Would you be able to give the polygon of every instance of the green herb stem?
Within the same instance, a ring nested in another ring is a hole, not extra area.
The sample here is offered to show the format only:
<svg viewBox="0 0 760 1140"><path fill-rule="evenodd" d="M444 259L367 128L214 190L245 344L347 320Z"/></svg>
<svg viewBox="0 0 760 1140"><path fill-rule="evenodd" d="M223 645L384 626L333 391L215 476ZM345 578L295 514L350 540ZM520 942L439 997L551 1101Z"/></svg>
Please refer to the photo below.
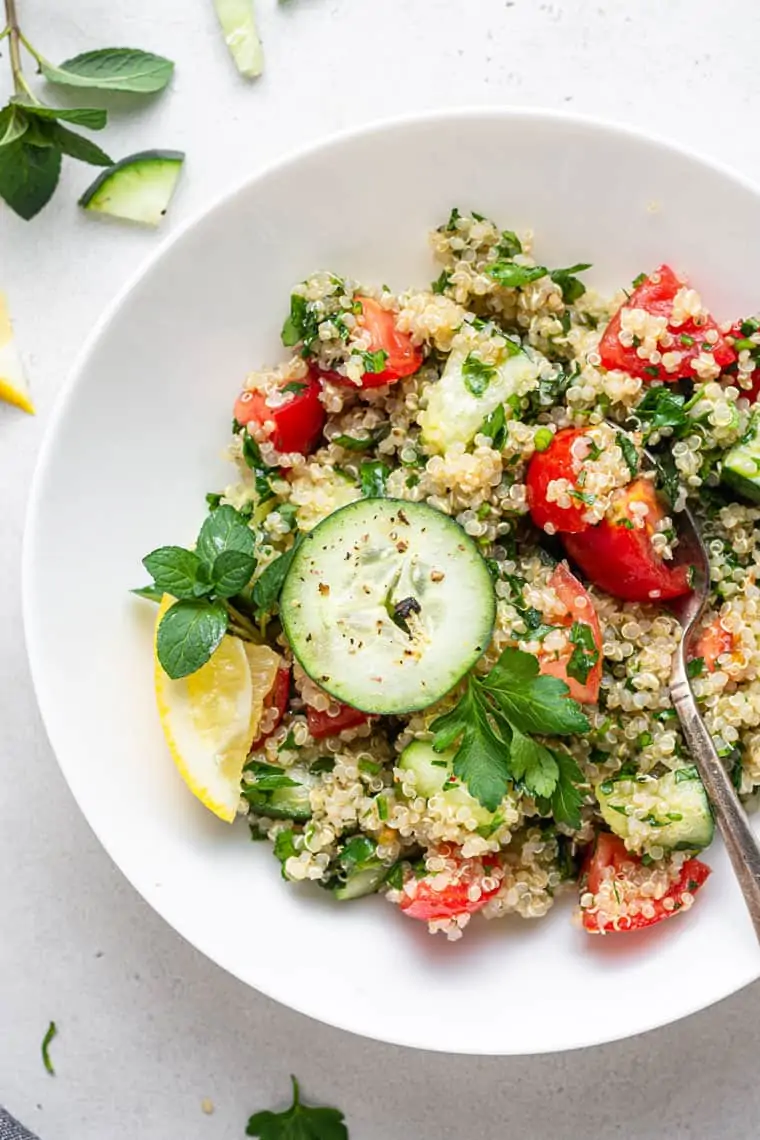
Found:
<svg viewBox="0 0 760 1140"><path fill-rule="evenodd" d="M240 632L236 634L250 641L259 642L259 634L253 623L227 600L225 600L224 604L229 616L230 622L230 631L233 632L233 627L237 628Z"/></svg>
<svg viewBox="0 0 760 1140"><path fill-rule="evenodd" d="M18 96L24 94L31 97L31 92L23 76L20 50L21 36L16 9L15 0L5 0L5 7L7 30L9 38L9 53L15 92Z"/></svg>

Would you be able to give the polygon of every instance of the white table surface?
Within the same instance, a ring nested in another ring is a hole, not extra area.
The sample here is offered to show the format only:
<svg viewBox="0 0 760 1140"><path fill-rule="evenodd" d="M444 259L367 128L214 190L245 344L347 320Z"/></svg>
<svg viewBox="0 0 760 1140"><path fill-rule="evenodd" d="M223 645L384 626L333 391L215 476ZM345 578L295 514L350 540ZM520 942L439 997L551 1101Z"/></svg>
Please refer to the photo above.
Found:
<svg viewBox="0 0 760 1140"><path fill-rule="evenodd" d="M523 1059L462 1059L406 1051L361 1040L310 1021L247 989L193 951L143 903L101 850L65 787L40 722L27 670L19 605L19 555L27 487L52 403L82 341L110 299L161 240L160 235L97 223L78 212L74 203L93 171L68 161L54 201L30 224L0 211L0 287L7 290L39 410L36 420L0 406L0 1101L47 1140L224 1140L242 1136L249 1111L275 1105L288 1094L288 1073L298 1073L307 1095L345 1110L354 1140L619 1137L753 1140L759 1134L760 989L756 986L685 1022L628 1042L565 1055ZM760 7L752 0L297 0L278 8L274 0L258 0L269 67L255 86L238 78L225 52L208 0L135 0L120 5L97 0L17 0L29 38L52 60L111 43L165 52L178 63L172 90L131 112L116 98L105 147L117 156L156 145L187 150L186 171L164 233L277 157L340 128L411 110L462 104L541 105L604 116L657 132L710 154L760 181ZM52 1049L58 1076L48 1077L40 1061L40 1040L51 1017L61 1032ZM719 238L719 222L706 219L706 241ZM200 1110L206 1096L216 1105L211 1117ZM7 59L1 59L0 76L7 86ZM495 1010L509 1000L493 994Z"/></svg>

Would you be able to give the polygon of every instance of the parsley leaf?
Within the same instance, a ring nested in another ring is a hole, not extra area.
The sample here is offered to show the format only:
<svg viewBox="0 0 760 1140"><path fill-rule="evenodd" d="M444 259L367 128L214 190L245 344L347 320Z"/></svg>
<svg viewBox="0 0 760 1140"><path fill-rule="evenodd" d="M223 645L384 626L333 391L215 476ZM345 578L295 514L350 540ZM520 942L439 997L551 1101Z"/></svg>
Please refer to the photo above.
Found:
<svg viewBox="0 0 760 1140"><path fill-rule="evenodd" d="M535 281L547 275L548 271L545 267L537 266L528 267L516 264L510 261L496 261L485 269L486 274L504 288L517 288Z"/></svg>
<svg viewBox="0 0 760 1140"><path fill-rule="evenodd" d="M688 425L688 416L684 409L685 398L682 394L672 391L667 385L649 389L643 399L634 409L635 416L643 423L647 424L651 430L656 430L666 427L677 429Z"/></svg>
<svg viewBox="0 0 760 1140"><path fill-rule="evenodd" d="M630 473L632 477L636 475L638 471L639 460L635 445L629 437L621 432L617 432L616 441L622 453Z"/></svg>
<svg viewBox="0 0 760 1140"><path fill-rule="evenodd" d="M285 393L292 393L295 395L301 394L308 386L308 384L304 382L294 381L290 381L283 386L282 391Z"/></svg>
<svg viewBox="0 0 760 1140"><path fill-rule="evenodd" d="M564 303L569 305L580 299L586 292L586 286L574 275L592 268L590 263L580 263L568 268L555 270L550 273L551 280L560 286Z"/></svg>
<svg viewBox="0 0 760 1140"><path fill-rule="evenodd" d="M558 749L552 753L558 766L559 775L556 786L551 796L551 811L556 821L575 829L579 828L581 823L580 813L583 797L577 786L585 782L585 777L573 757L563 749Z"/></svg>
<svg viewBox="0 0 760 1140"><path fill-rule="evenodd" d="M295 292L291 297L290 312L283 325L281 336L283 345L287 347L294 347L301 342L303 346L303 355L308 355L309 350L317 338L320 320L319 315L311 309L305 297Z"/></svg>
<svg viewBox="0 0 760 1140"><path fill-rule="evenodd" d="M532 655L508 647L502 653L497 663L480 683L486 691L494 697L512 726L524 733L553 734L563 735L588 731L589 722L578 704L567 697L568 686L557 678L540 674L537 660Z"/></svg>
<svg viewBox="0 0 760 1140"><path fill-rule="evenodd" d="M686 665L686 669L687 675L690 679L698 677L703 674L705 667L705 662L703 657L697 657L689 660Z"/></svg>
<svg viewBox="0 0 760 1140"><path fill-rule="evenodd" d="M591 626L585 623L575 622L571 628L570 641L575 647L566 667L567 674L582 684L586 684L589 674L599 660L599 653L596 647Z"/></svg>
<svg viewBox="0 0 760 1140"><path fill-rule="evenodd" d="M479 429L479 433L490 438L492 442L493 449L498 451L502 449L506 442L507 433L506 426L506 418L503 405L500 405L485 418Z"/></svg>
<svg viewBox="0 0 760 1140"><path fill-rule="evenodd" d="M521 242L516 233L513 231L504 230L501 234L501 239L497 247L497 251L500 256L506 259L511 259L518 254L523 253L523 247Z"/></svg>
<svg viewBox="0 0 760 1140"><path fill-rule="evenodd" d="M370 460L360 463L360 483L362 495L366 497L386 497L386 482L391 469L381 461Z"/></svg>
<svg viewBox="0 0 760 1140"><path fill-rule="evenodd" d="M515 779L522 781L530 794L542 797L549 797L554 790L559 776L559 769L555 758L548 749L531 738L513 729L510 756L512 773Z"/></svg>
<svg viewBox="0 0 760 1140"><path fill-rule="evenodd" d="M506 793L511 777L509 758L509 740L498 734L493 724L493 710L474 679L469 677L465 694L455 707L432 723L431 729L435 734L433 744L435 751L442 752L449 748L457 738L461 738L453 762L453 772L467 785L469 792L490 811L495 811Z"/></svg>
<svg viewBox="0 0 760 1140"><path fill-rule="evenodd" d="M366 374L378 374L383 372L389 355L385 350L380 349L376 351L366 351L361 353L362 358Z"/></svg>
<svg viewBox="0 0 760 1140"><path fill-rule="evenodd" d="M354 451L365 451L369 449L388 435L390 431L390 423L383 423L370 430L369 434L365 438L356 437L346 434L342 434L332 437L331 442L343 447L347 450Z"/></svg>
<svg viewBox="0 0 760 1140"><path fill-rule="evenodd" d="M496 368L484 362L471 351L462 365L462 372L465 386L472 395L479 397L486 391L491 381L497 374Z"/></svg>
<svg viewBox="0 0 760 1140"><path fill-rule="evenodd" d="M299 1086L295 1077L291 1076L293 1087L293 1103L289 1109L280 1113L265 1111L252 1115L247 1124L246 1135L264 1140L348 1140L348 1131L344 1121L344 1114L335 1108L307 1106L301 1103Z"/></svg>

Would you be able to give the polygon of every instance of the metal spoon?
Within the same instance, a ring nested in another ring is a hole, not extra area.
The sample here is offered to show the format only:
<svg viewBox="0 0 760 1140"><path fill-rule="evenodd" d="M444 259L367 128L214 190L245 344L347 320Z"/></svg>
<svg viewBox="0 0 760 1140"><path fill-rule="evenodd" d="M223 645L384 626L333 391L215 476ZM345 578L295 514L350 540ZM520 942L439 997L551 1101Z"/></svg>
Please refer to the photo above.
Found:
<svg viewBox="0 0 760 1140"><path fill-rule="evenodd" d="M670 694L690 751L712 805L713 811L745 900L757 936L760 941L760 846L700 713L689 680L686 666L689 643L708 598L710 577L708 556L697 523L687 508L677 513L679 543L676 548L677 563L694 566L693 592L668 602L668 607L680 623L683 634L674 656L670 682Z"/></svg>

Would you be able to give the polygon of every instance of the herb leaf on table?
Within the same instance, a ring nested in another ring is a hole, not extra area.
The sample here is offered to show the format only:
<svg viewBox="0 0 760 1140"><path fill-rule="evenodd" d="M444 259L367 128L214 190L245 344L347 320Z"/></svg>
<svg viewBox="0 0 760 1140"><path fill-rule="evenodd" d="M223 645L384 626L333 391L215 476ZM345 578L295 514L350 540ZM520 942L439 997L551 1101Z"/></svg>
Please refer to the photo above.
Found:
<svg viewBox="0 0 760 1140"><path fill-rule="evenodd" d="M250 1137L257 1137L261 1140L349 1140L349 1133L344 1121L344 1114L336 1108L305 1106L300 1100L300 1090L296 1078L292 1075L293 1093L293 1102L290 1108L280 1113L265 1111L259 1112L251 1116L247 1124L246 1135Z"/></svg>

